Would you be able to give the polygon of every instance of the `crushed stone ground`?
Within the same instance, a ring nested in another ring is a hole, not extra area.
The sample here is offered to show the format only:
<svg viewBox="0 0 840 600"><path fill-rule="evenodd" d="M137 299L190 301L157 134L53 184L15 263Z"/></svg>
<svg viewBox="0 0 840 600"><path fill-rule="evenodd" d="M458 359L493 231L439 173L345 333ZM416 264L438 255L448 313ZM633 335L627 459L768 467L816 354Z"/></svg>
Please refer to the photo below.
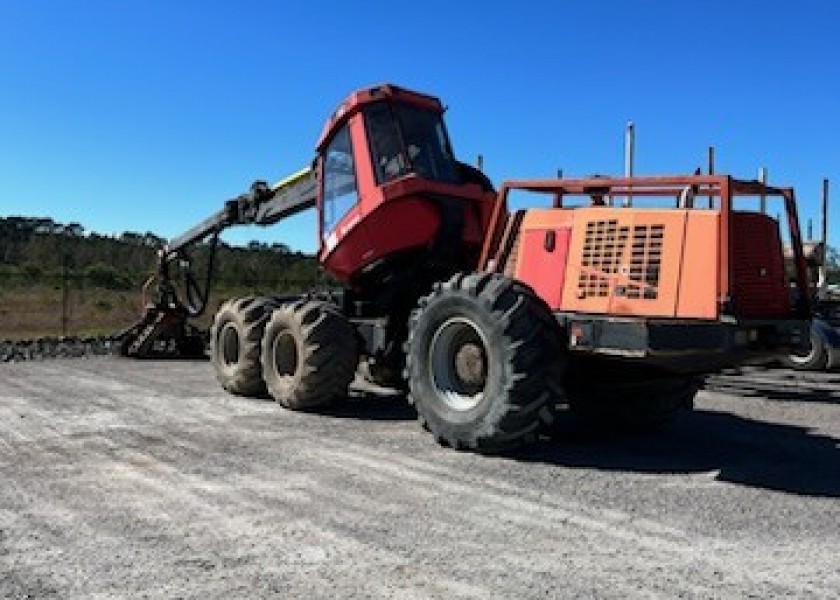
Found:
<svg viewBox="0 0 840 600"><path fill-rule="evenodd" d="M133 361L110 356L0 364L0 598L228 598L235 597L332 598L837 598L840 592L840 375L754 369L714 378L698 398L696 411L658 435L604 436L562 423L554 437L509 458L479 456L441 448L419 426L404 399L356 392L347 402L322 414L288 412L270 401L231 396L219 388L206 361Z"/></svg>

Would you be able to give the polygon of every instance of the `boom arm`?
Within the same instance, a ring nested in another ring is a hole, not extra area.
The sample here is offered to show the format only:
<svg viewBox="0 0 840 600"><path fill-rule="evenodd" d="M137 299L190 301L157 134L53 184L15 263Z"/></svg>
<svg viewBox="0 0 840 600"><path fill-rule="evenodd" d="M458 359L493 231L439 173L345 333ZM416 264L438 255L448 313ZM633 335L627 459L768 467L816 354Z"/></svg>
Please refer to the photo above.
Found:
<svg viewBox="0 0 840 600"><path fill-rule="evenodd" d="M167 259L187 247L211 235L217 234L230 226L248 224L267 226L276 223L288 217L315 206L317 197L317 186L315 172L311 167L307 167L278 182L270 187L264 181L258 181L253 184L248 192L225 202L223 209L211 216L165 245L162 258Z"/></svg>
<svg viewBox="0 0 840 600"><path fill-rule="evenodd" d="M161 352L160 347L170 348L174 345L176 352L181 355L204 354L203 336L187 322L189 318L200 315L206 305L212 274L212 253L203 293L189 271L186 272L186 304L179 299L169 273L169 264L184 255L186 249L212 235L215 241L221 232L231 226L245 224L270 225L315 206L317 199L317 183L314 168L307 167L269 187L263 180L255 182L247 193L226 201L222 209L179 236L169 241L159 252L157 274L144 285L144 314L141 320L121 334L120 353L127 356L146 357ZM151 303L146 301L146 289L156 283L154 299Z"/></svg>

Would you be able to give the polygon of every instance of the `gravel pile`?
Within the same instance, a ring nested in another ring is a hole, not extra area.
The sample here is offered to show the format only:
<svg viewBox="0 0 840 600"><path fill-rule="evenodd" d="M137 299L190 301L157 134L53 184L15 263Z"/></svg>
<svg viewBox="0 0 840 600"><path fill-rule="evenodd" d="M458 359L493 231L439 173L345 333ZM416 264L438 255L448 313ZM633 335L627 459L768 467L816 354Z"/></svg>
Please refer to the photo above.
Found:
<svg viewBox="0 0 840 600"><path fill-rule="evenodd" d="M12 362L58 358L69 358L113 354L117 349L119 344L117 336L84 337L71 336L53 337L45 337L32 340L0 340L0 362Z"/></svg>

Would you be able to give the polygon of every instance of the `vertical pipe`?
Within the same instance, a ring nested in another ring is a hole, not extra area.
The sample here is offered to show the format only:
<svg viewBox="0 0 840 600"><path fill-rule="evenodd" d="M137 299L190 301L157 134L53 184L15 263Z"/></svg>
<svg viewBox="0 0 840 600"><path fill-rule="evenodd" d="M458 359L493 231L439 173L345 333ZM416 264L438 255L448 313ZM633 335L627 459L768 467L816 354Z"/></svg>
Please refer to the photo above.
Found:
<svg viewBox="0 0 840 600"><path fill-rule="evenodd" d="M824 299L827 293L828 280L827 276L828 242L828 214L829 180L824 177L822 189L822 199L821 218L822 216L821 231L822 255L819 267L819 274L817 294L819 299Z"/></svg>
<svg viewBox="0 0 840 600"><path fill-rule="evenodd" d="M478 156L477 154L476 164L476 168L477 166L478 170L483 171L483 165L484 161L483 159L483 155L479 154Z"/></svg>
<svg viewBox="0 0 840 600"><path fill-rule="evenodd" d="M710 176L715 174L715 150L714 146L708 146L708 173ZM714 197L710 194L708 197L708 208L711 209L713 208Z"/></svg>
<svg viewBox="0 0 840 600"><path fill-rule="evenodd" d="M821 240L826 250L827 250L828 240L828 213L829 191L829 180L826 178L823 179L822 200L822 225Z"/></svg>
<svg viewBox="0 0 840 600"><path fill-rule="evenodd" d="M553 207L558 208L562 207L563 203L563 197L562 193L555 193L553 199ZM563 179L563 169L557 169L556 176L558 180Z"/></svg>
<svg viewBox="0 0 840 600"><path fill-rule="evenodd" d="M793 257L796 270L796 280L799 297L797 308L803 316L810 310L811 296L812 292L810 280L802 245L802 237L796 203L795 194L792 188L782 189L782 195L785 202L785 210L788 221L788 226L791 236L791 244L793 251Z"/></svg>
<svg viewBox="0 0 840 600"><path fill-rule="evenodd" d="M766 186L767 182L767 171L766 167L761 167L759 170L759 180L762 186ZM762 214L766 214L766 196L763 188L760 197L760 211Z"/></svg>
<svg viewBox="0 0 840 600"><path fill-rule="evenodd" d="M635 137L635 127L633 121L628 121L626 126L625 137L625 177L629 178L633 176L634 172ZM628 193L623 205L628 207L632 205L632 195Z"/></svg>

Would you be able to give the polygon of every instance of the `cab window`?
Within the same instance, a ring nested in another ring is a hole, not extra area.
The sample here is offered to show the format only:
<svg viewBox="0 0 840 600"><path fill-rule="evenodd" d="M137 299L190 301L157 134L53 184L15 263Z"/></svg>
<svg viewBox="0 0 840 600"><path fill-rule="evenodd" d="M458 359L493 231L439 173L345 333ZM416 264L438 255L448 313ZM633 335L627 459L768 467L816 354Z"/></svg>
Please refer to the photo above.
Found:
<svg viewBox="0 0 840 600"><path fill-rule="evenodd" d="M348 128L345 124L336 134L326 149L323 159L323 190L322 229L325 236L331 232L339 222L358 201L358 193L356 181L354 160Z"/></svg>
<svg viewBox="0 0 840 600"><path fill-rule="evenodd" d="M434 112L404 105L392 106L384 102L371 105L365 111L365 120L377 182L382 184L410 173L414 173L429 180L451 183L459 183L455 164L440 115Z"/></svg>
<svg viewBox="0 0 840 600"><path fill-rule="evenodd" d="M407 155L413 171L426 179L449 183L458 183L458 178L454 159L451 153L441 117L435 113L410 107L399 107L396 111L399 120Z"/></svg>
<svg viewBox="0 0 840 600"><path fill-rule="evenodd" d="M405 175L408 171L408 163L403 151L403 145L397 123L389 106L384 103L371 105L365 112L366 123L369 136L377 182L384 183Z"/></svg>

